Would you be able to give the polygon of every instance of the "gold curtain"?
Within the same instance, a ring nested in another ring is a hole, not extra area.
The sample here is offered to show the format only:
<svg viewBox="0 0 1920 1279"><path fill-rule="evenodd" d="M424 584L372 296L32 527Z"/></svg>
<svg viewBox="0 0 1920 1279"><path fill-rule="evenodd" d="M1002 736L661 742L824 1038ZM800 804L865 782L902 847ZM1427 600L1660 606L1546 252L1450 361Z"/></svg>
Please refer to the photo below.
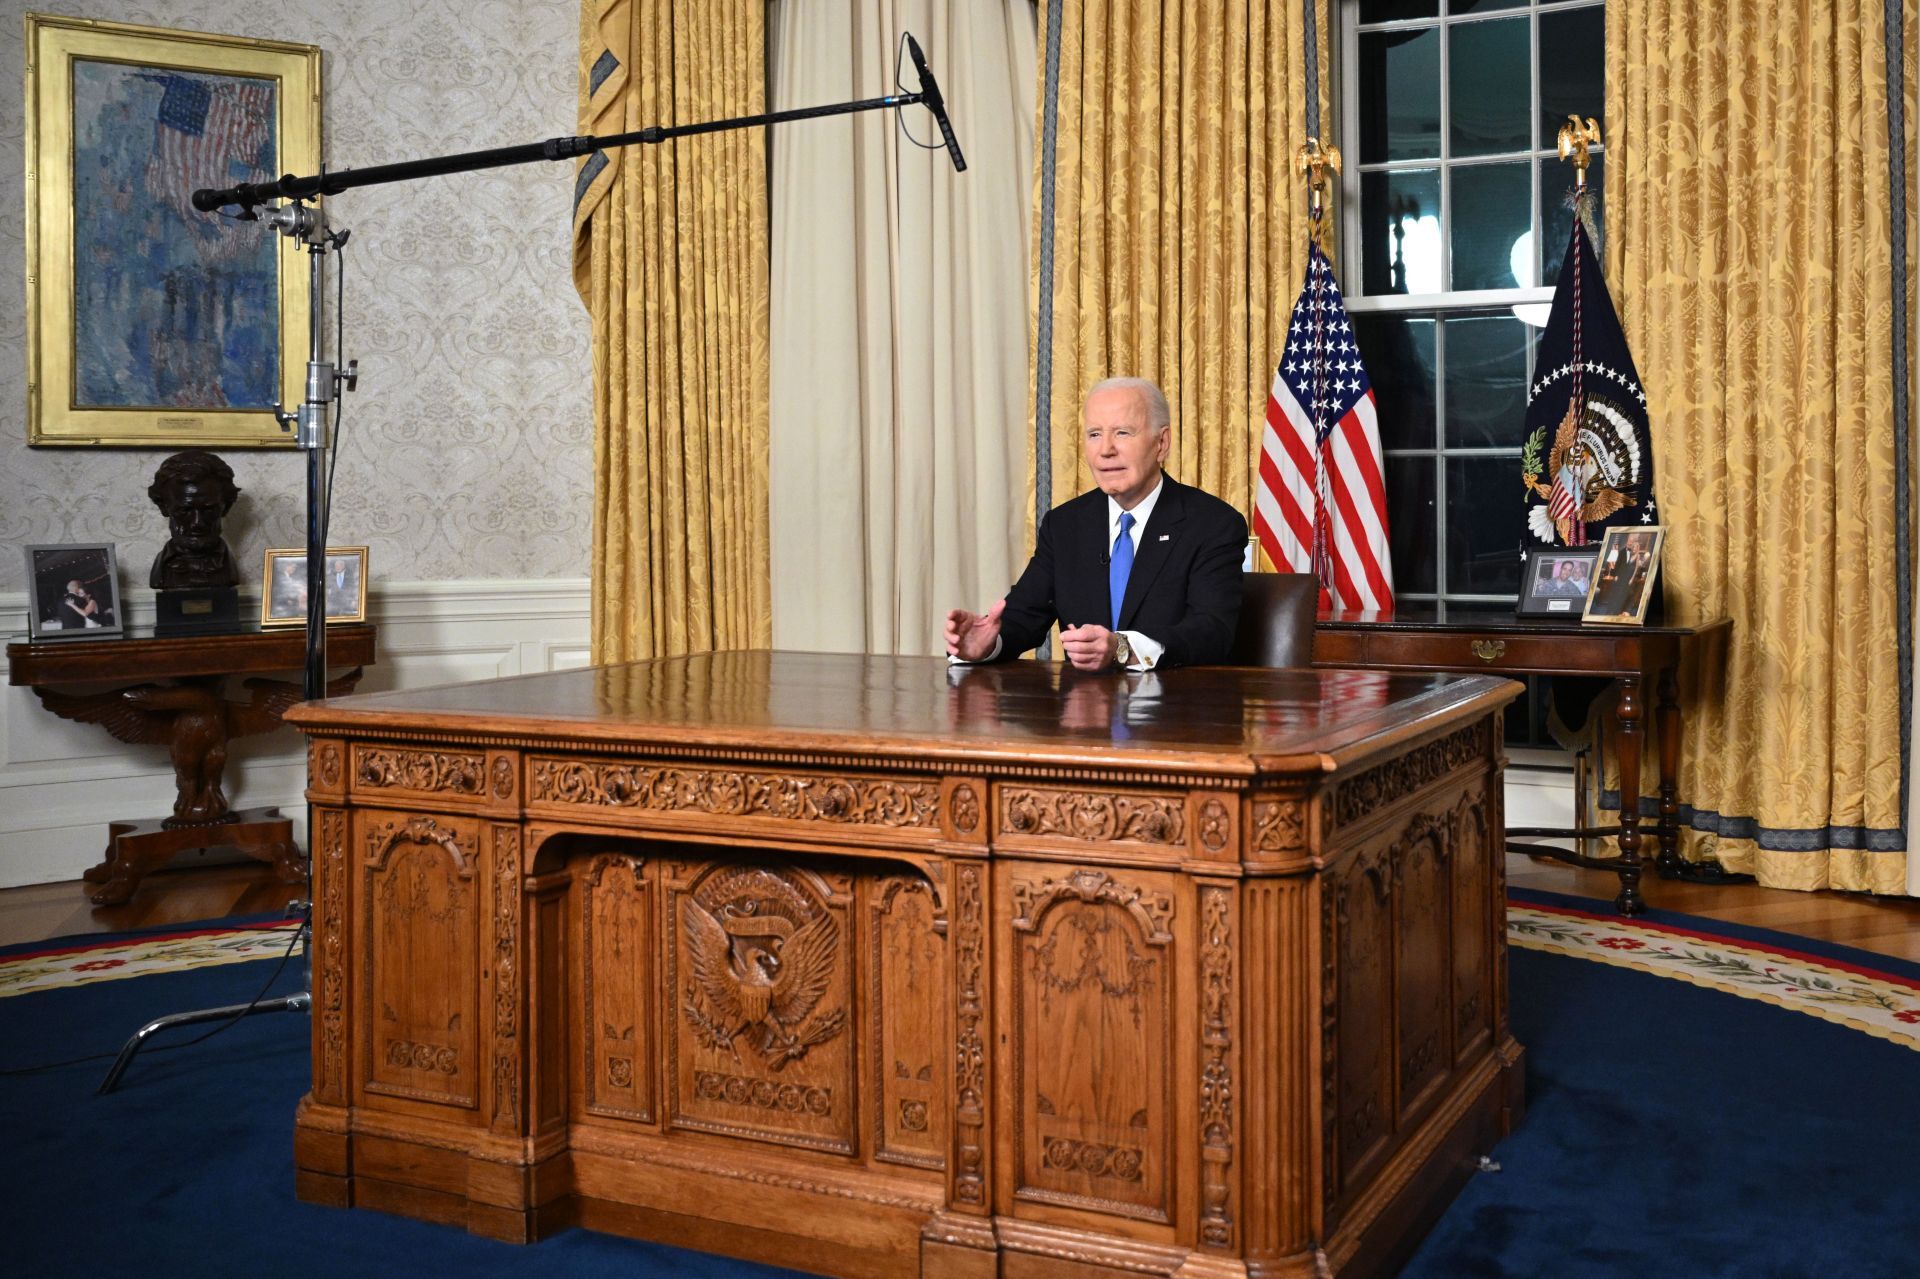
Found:
<svg viewBox="0 0 1920 1279"><path fill-rule="evenodd" d="M1301 0L1176 0L1150 5L1127 0L1043 0L1041 7L1033 287L1035 332L1052 325L1035 366L1034 411L1046 400L1053 505L1092 486L1080 445L1082 398L1092 382L1115 374L1149 377L1164 387L1173 410L1174 443L1167 469L1250 513L1261 423L1272 375L1305 266L1306 192L1291 166L1306 133L1306 26ZM1046 219L1048 97L1055 117L1051 226ZM1326 0L1316 4L1318 65L1327 67ZM1060 23L1058 72L1050 76L1047 49L1053 23ZM1323 91L1321 119L1332 121Z"/></svg>
<svg viewBox="0 0 1920 1279"><path fill-rule="evenodd" d="M1669 606L1680 622L1731 616L1730 638L1687 672L1681 797L1694 807L1691 849L1771 886L1901 892L1905 885L1893 386L1892 308L1911 305L1911 279L1894 281L1884 0L1608 0L1607 14L1608 273L1648 395L1660 495L1670 527L1665 554ZM1905 0L1907 130L1913 127L1913 4ZM1908 255L1914 250L1908 185Z"/></svg>
<svg viewBox="0 0 1920 1279"><path fill-rule="evenodd" d="M576 184L574 275L592 324L595 469L592 642L597 663L770 643L767 523L768 321L768 198L765 130L751 128L603 152L582 162ZM765 110L765 7L761 0L582 0L579 132L602 135L758 113Z"/></svg>

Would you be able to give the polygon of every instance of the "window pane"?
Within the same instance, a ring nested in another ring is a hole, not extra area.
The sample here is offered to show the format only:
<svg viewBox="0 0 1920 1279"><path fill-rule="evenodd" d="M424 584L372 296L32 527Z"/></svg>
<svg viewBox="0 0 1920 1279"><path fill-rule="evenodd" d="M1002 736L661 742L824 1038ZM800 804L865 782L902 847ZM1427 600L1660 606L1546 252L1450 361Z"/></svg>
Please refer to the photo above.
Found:
<svg viewBox="0 0 1920 1279"><path fill-rule="evenodd" d="M1439 157L1439 27L1428 27L1415 30L1363 33L1359 36L1359 114L1362 163Z"/></svg>
<svg viewBox="0 0 1920 1279"><path fill-rule="evenodd" d="M1446 555L1448 594L1486 594L1518 596L1521 494L1518 456L1495 457L1450 457L1445 462L1447 505Z"/></svg>
<svg viewBox="0 0 1920 1279"><path fill-rule="evenodd" d="M1365 23L1434 17L1438 16L1438 0L1361 0L1359 7L1359 22Z"/></svg>
<svg viewBox="0 0 1920 1279"><path fill-rule="evenodd" d="M1524 17L1462 24L1450 27L1449 66L1450 139L1452 155L1467 156L1531 150L1531 55L1528 18Z"/></svg>
<svg viewBox="0 0 1920 1279"><path fill-rule="evenodd" d="M1355 338L1375 394L1383 449L1432 448L1434 439L1434 319L1410 318L1388 312L1354 316Z"/></svg>
<svg viewBox="0 0 1920 1279"><path fill-rule="evenodd" d="M1388 456L1384 459L1390 543L1396 595L1433 594L1437 589L1435 543L1436 530L1435 458L1430 455Z"/></svg>
<svg viewBox="0 0 1920 1279"><path fill-rule="evenodd" d="M1536 256L1531 237L1531 162L1465 166L1451 169L1452 193L1452 289L1459 290L1531 287Z"/></svg>
<svg viewBox="0 0 1920 1279"><path fill-rule="evenodd" d="M1452 0L1449 6L1449 14L1485 13L1505 9L1526 7L1527 0Z"/></svg>
<svg viewBox="0 0 1920 1279"><path fill-rule="evenodd" d="M1439 175L1437 169L1362 173L1361 194L1363 293L1370 294L1438 292L1442 286L1441 267Z"/></svg>
<svg viewBox="0 0 1920 1279"><path fill-rule="evenodd" d="M1542 206L1545 230L1541 247L1542 265L1541 284L1551 286L1558 282L1572 228L1573 213L1570 201L1576 177L1571 167L1556 160L1543 161ZM1594 224L1604 238L1605 229L1604 153L1592 153L1587 182L1595 193Z"/></svg>
<svg viewBox="0 0 1920 1279"><path fill-rule="evenodd" d="M1519 447L1523 444L1527 356L1530 337L1528 327L1511 316L1445 319L1446 365L1446 447Z"/></svg>
<svg viewBox="0 0 1920 1279"><path fill-rule="evenodd" d="M1566 123L1569 113L1600 120L1605 138L1603 57L1604 51L1604 7L1598 5L1586 8L1540 13L1541 147L1552 147L1559 128Z"/></svg>

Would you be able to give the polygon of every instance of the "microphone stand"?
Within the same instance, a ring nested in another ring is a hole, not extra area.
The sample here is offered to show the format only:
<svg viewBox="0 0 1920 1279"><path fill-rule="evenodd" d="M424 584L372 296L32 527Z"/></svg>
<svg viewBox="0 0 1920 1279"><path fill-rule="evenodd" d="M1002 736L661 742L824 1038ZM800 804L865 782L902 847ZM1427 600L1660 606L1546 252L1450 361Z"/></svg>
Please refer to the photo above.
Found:
<svg viewBox="0 0 1920 1279"><path fill-rule="evenodd" d="M303 404L293 414L274 409L283 428L294 427L296 444L307 453L307 613L304 693L307 700L323 699L326 687L324 558L325 516L328 504L327 449L327 405L357 384L357 360L341 372L324 359L324 254L345 244L350 232L329 233L323 213L304 202L357 187L548 160L562 160L629 145L656 144L687 136L920 104L932 110L957 172L967 167L945 112L944 100L911 35L905 37L921 77L922 91L671 127L656 126L616 135L559 137L540 142L370 167L279 178L276 182L194 191L191 204L203 213L238 205L238 220L258 220L257 207L275 200L289 201L266 214L268 225L303 244L310 255L310 356ZM311 921L313 823L310 804L303 913L298 939L305 952L303 991L274 999L166 1015L146 1023L126 1042L97 1092L112 1093L144 1043L161 1030L214 1021L235 1021L256 1013L310 1010L312 999Z"/></svg>
<svg viewBox="0 0 1920 1279"><path fill-rule="evenodd" d="M328 405L357 384L357 361L350 361L343 372L325 361L324 255L345 245L350 232L330 233L322 211L302 204L289 204L273 210L265 220L271 229L302 244L309 254L309 355L304 400L295 412L285 412L277 402L273 411L283 430L294 429L296 446L306 453L306 579L308 584L303 692L308 701L324 698L326 687L326 656L324 563L328 493ZM98 1096L114 1091L136 1055L149 1039L164 1030L210 1022L230 1022L261 1013L309 1010L312 999L312 960L310 943L311 857L305 858L305 900L288 908L301 914L298 941L305 958L302 990L282 997L166 1015L147 1022L126 1041L96 1092ZM313 835L309 806L309 844Z"/></svg>

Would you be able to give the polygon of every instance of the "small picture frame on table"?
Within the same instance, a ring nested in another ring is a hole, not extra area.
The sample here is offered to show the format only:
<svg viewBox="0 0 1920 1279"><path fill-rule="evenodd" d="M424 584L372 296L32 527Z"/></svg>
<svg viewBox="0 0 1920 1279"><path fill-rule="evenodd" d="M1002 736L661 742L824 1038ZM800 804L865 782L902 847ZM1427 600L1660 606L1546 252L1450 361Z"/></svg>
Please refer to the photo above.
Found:
<svg viewBox="0 0 1920 1279"><path fill-rule="evenodd" d="M1579 547L1555 546L1528 547L1525 553L1520 594L1515 613L1522 616L1562 617L1576 620L1582 617L1590 591L1600 544Z"/></svg>
<svg viewBox="0 0 1920 1279"><path fill-rule="evenodd" d="M308 596L306 553L305 548L275 548L266 550L262 578L262 627L305 625ZM369 547L327 547L323 572L326 582L326 621L331 624L365 621Z"/></svg>
<svg viewBox="0 0 1920 1279"><path fill-rule="evenodd" d="M118 589L115 547L111 544L63 544L59 545L28 545L25 550L30 598L28 612L30 640L115 637L124 634L121 597Z"/></svg>
<svg viewBox="0 0 1920 1279"><path fill-rule="evenodd" d="M1642 624L1646 618L1658 580L1660 559L1664 538L1664 526L1650 525L1607 528L1595 568L1593 587L1583 614L1583 621L1612 624Z"/></svg>

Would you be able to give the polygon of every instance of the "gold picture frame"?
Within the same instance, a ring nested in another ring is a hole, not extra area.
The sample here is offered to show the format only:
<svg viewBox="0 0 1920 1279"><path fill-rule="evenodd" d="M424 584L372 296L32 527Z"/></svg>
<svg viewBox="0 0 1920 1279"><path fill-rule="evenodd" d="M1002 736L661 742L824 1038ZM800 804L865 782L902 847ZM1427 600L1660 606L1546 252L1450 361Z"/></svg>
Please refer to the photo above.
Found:
<svg viewBox="0 0 1920 1279"><path fill-rule="evenodd" d="M308 598L306 548L272 548L265 550L261 583L261 627L301 626L305 624ZM342 575L328 584L326 620L327 624L364 622L366 615L369 550L367 546L327 547L324 571L331 577L337 569Z"/></svg>
<svg viewBox="0 0 1920 1279"><path fill-rule="evenodd" d="M308 354L310 277L299 246L257 222L192 209L190 190L317 171L321 146L321 56L319 47L28 13L25 18L27 63L25 114L28 441L30 445L184 447L294 447L272 409L301 402Z"/></svg>
<svg viewBox="0 0 1920 1279"><path fill-rule="evenodd" d="M1643 625L1659 582L1659 569L1666 528L1662 525L1624 525L1606 528L1593 574L1593 582L1582 617L1583 622Z"/></svg>

